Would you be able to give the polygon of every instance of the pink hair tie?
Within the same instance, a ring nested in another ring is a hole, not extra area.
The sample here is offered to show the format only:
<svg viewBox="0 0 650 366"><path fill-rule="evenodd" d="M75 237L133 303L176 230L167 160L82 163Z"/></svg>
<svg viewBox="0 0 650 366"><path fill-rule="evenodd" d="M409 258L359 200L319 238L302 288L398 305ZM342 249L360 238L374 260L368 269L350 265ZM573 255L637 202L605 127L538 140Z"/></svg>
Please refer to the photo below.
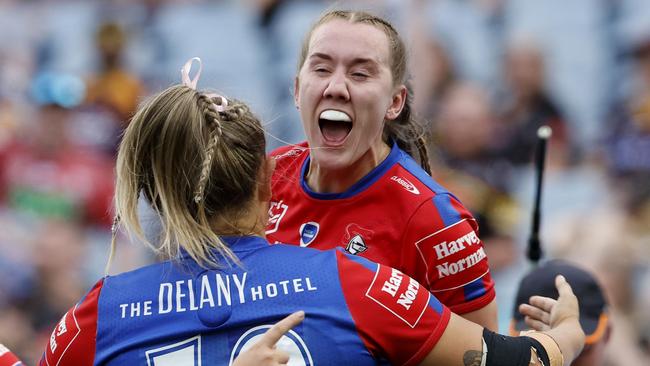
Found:
<svg viewBox="0 0 650 366"><path fill-rule="evenodd" d="M181 69L181 80L183 85L188 87L196 91L197 84L202 70L202 63L200 57L193 57L186 62ZM190 79L190 74L194 61L197 61L199 66L197 73L193 79Z"/></svg>
<svg viewBox="0 0 650 366"><path fill-rule="evenodd" d="M186 86L194 90L196 90L199 78L201 74L202 68L202 63L200 57L193 57L186 62L181 69L181 79L182 85ZM228 104L227 98L217 94L206 94L207 97L212 98L221 98L221 105L213 104L217 112L224 112ZM194 61L198 61L199 68L194 78L190 78L190 74Z"/></svg>
<svg viewBox="0 0 650 366"><path fill-rule="evenodd" d="M213 104L218 112L224 112L226 107L228 106L228 102L226 98L220 95L212 93L213 94L206 94L207 97L212 98L219 98L221 99L221 103L222 104L218 105L214 103Z"/></svg>

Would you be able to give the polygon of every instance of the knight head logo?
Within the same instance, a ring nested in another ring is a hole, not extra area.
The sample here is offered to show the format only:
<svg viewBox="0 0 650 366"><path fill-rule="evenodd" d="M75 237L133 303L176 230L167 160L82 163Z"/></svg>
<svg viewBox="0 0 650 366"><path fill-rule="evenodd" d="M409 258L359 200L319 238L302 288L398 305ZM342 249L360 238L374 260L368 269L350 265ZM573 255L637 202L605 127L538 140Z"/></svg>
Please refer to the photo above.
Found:
<svg viewBox="0 0 650 366"><path fill-rule="evenodd" d="M355 235L348 243L346 247L346 251L354 255L361 253L367 250L367 247L361 235Z"/></svg>
<svg viewBox="0 0 650 366"><path fill-rule="evenodd" d="M366 242L366 240L371 240L374 235L374 231L366 229L355 223L350 223L352 224L347 225L345 231L344 242L346 246L346 251L350 253L355 255L363 252L368 249Z"/></svg>
<svg viewBox="0 0 650 366"><path fill-rule="evenodd" d="M311 244L317 236L319 231L319 224L315 222L308 222L302 224L299 231L300 235L300 246L305 247Z"/></svg>

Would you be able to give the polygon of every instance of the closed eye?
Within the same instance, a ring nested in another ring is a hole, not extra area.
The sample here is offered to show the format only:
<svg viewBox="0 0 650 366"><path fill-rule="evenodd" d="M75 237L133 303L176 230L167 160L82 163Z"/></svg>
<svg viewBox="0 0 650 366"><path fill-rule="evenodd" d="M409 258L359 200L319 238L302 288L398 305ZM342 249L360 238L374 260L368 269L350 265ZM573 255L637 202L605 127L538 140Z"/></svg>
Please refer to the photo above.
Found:
<svg viewBox="0 0 650 366"><path fill-rule="evenodd" d="M360 80L364 80L368 78L369 76L368 74L361 72L354 72L350 75L355 79Z"/></svg>

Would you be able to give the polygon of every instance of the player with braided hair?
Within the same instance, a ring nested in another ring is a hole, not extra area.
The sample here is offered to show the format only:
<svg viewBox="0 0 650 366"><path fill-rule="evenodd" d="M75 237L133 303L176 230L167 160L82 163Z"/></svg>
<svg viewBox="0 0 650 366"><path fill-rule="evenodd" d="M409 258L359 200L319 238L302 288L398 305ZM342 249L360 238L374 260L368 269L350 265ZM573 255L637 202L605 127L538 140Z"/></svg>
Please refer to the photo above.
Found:
<svg viewBox="0 0 650 366"><path fill-rule="evenodd" d="M398 270L337 250L322 251L288 245L272 245L264 238L275 159L266 156L264 134L260 121L239 101L195 90L198 76L189 80L190 61L183 73L183 83L160 92L141 105L126 130L118 151L116 174L116 222L145 241L137 215L138 197L142 194L160 216L163 229L159 239L151 245L165 260L130 272L102 278L81 301L64 315L49 337L40 365L79 366L102 365L215 365L256 366L290 364L375 365L384 361L398 365L540 365L561 366L563 357L570 361L584 341L577 319L577 302L568 284L558 277L559 300L550 308L549 330L524 337L503 337L455 315L420 284Z"/></svg>
<svg viewBox="0 0 650 366"><path fill-rule="evenodd" d="M458 199L431 179L422 129L411 114L406 48L399 34L388 21L368 13L336 10L323 14L305 38L299 58L295 87L295 103L299 111L308 142L280 148L272 153L278 164L274 175L269 225L266 232L269 240L320 249L343 247L349 252L398 269L416 279L454 312L491 329L497 328L495 294L486 255L479 237L477 222Z"/></svg>

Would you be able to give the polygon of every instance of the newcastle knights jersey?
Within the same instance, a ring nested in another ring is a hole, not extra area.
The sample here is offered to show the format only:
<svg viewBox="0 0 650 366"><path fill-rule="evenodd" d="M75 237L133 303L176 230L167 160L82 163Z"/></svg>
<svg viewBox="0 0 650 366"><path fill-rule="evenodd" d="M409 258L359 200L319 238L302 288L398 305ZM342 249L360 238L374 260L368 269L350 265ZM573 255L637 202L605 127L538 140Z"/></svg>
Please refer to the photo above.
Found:
<svg viewBox="0 0 650 366"><path fill-rule="evenodd" d="M182 256L180 260L163 262L100 280L88 294L59 321L49 339L40 365L59 366L124 365L160 366L231 365L237 355L251 346L275 323L296 310L305 310L305 319L281 338L276 346L290 353L292 365L374 365L380 362L410 365L418 364L434 347L448 325L451 312L422 286L399 271L338 250L320 251L285 245L272 245L261 237L226 237L225 241L241 261L241 265L219 269L203 269L187 256Z"/></svg>
<svg viewBox="0 0 650 366"><path fill-rule="evenodd" d="M272 197L266 234L270 242L288 243L318 249L343 248L348 252L397 269L417 280L455 313L462 314L481 309L494 299L495 293L484 248L478 236L477 222L455 197L439 185L406 153L394 144L387 158L358 182L343 193L320 193L312 191L306 184L305 176L309 166L309 149L306 142L299 145L279 148L271 154L276 160L276 167L272 180Z"/></svg>

